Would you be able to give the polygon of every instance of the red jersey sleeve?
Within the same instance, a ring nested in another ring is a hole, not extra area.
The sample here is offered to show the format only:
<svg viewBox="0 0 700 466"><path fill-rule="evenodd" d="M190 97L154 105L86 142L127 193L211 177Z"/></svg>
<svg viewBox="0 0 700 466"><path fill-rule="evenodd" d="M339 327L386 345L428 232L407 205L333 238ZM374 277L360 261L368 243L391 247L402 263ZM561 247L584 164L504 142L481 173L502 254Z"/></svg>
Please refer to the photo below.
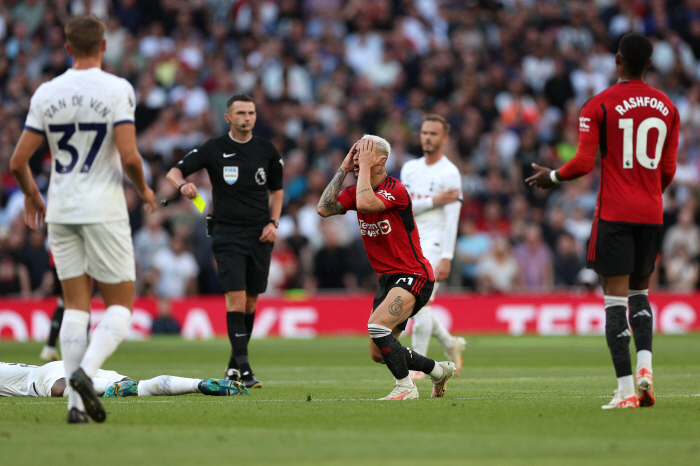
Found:
<svg viewBox="0 0 700 466"><path fill-rule="evenodd" d="M384 204L387 210L398 208L399 209L406 208L409 204L409 198L406 187L393 177L388 179L375 193L376 197L380 199Z"/></svg>
<svg viewBox="0 0 700 466"><path fill-rule="evenodd" d="M676 171L677 157L677 151L679 143L679 139L680 117L676 108L674 109L675 114L670 134L663 152L660 166L661 172L661 187L663 192L669 186L673 179Z"/></svg>
<svg viewBox="0 0 700 466"><path fill-rule="evenodd" d="M344 208L346 212L350 210L357 210L356 203L356 195L355 197L356 186L352 186L342 190L337 196L337 200Z"/></svg>
<svg viewBox="0 0 700 466"><path fill-rule="evenodd" d="M602 108L593 101L588 101L582 108L579 119L579 138L577 150L575 157L565 164L558 172L562 179L567 180L572 180L587 174L594 168L597 149L600 143L600 129L603 122Z"/></svg>

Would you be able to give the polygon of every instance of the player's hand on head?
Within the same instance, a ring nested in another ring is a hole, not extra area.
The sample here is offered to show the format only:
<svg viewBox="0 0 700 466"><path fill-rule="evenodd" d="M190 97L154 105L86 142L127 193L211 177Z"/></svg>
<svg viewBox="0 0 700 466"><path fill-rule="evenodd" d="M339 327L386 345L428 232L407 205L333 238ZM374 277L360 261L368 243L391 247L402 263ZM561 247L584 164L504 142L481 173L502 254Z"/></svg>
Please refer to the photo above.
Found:
<svg viewBox="0 0 700 466"><path fill-rule="evenodd" d="M156 205L157 201L156 196L153 190L149 187L147 187L146 191L140 194L144 201L145 202L144 209L147 213L153 213L156 209Z"/></svg>
<svg viewBox="0 0 700 466"><path fill-rule="evenodd" d="M354 158L359 141L356 141L350 149L348 153L342 163L340 168L344 170L344 172L348 173L354 171Z"/></svg>
<svg viewBox="0 0 700 466"><path fill-rule="evenodd" d="M433 197L433 205L437 206L442 205L449 204L458 201L460 198L460 194L458 189L451 189L440 193Z"/></svg>
<svg viewBox="0 0 700 466"><path fill-rule="evenodd" d="M46 211L46 207L41 195L38 191L33 195L25 196L25 223L32 229L37 229L42 228Z"/></svg>
<svg viewBox="0 0 700 466"><path fill-rule="evenodd" d="M359 152L359 164L371 167L378 165L381 163L380 157L377 156L376 151L376 143L370 138L361 140L358 148Z"/></svg>
<svg viewBox="0 0 700 466"><path fill-rule="evenodd" d="M540 166L532 162L532 167L536 172L535 174L527 178L525 181L528 185L544 189L548 189L554 187L554 183L551 179L550 173L552 170L548 168Z"/></svg>

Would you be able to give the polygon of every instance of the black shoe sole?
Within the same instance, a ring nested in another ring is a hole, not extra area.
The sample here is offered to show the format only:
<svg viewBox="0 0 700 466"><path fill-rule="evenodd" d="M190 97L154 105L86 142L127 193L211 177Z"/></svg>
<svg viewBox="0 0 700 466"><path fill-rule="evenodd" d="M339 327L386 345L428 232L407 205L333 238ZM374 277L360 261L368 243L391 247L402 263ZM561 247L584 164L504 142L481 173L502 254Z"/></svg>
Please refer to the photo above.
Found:
<svg viewBox="0 0 700 466"><path fill-rule="evenodd" d="M76 408L71 408L68 415L67 422L71 424L89 423L89 419L86 413L80 411Z"/></svg>
<svg viewBox="0 0 700 466"><path fill-rule="evenodd" d="M249 389L252 388L262 388L263 384L259 381L256 380L247 382L243 381L241 382L245 387Z"/></svg>
<svg viewBox="0 0 700 466"><path fill-rule="evenodd" d="M91 381L80 367L71 376L69 381L70 385L80 396L85 406L86 413L96 422L101 423L106 420L106 413L95 391Z"/></svg>

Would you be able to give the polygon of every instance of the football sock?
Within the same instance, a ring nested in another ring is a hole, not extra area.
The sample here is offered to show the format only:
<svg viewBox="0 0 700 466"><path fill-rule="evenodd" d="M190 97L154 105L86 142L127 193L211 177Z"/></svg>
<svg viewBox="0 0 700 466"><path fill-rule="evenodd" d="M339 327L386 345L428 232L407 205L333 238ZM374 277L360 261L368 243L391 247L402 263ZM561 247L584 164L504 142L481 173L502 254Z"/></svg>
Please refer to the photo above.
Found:
<svg viewBox="0 0 700 466"><path fill-rule="evenodd" d="M433 370L429 373L430 377L436 380L440 379L441 378L445 375L444 368L439 364L435 363Z"/></svg>
<svg viewBox="0 0 700 466"><path fill-rule="evenodd" d="M57 306L54 311L52 318L49 336L47 343L47 346L55 348L61 327L61 325L65 308L64 303L62 299L58 298L57 302Z"/></svg>
<svg viewBox="0 0 700 466"><path fill-rule="evenodd" d="M621 390L623 393L623 397L626 398L625 394L629 394L629 396L634 393L635 387L634 383L634 379L632 375L627 375L629 376L618 377L618 390Z"/></svg>
<svg viewBox="0 0 700 466"><path fill-rule="evenodd" d="M627 323L627 297L609 296L605 296L606 323L605 325L606 339L611 355L617 378L632 375L629 345L631 338L631 333Z"/></svg>
<svg viewBox="0 0 700 466"><path fill-rule="evenodd" d="M630 323L637 352L644 350L651 352L652 348L653 324L653 316L648 298L648 289L643 290L629 290L629 307Z"/></svg>
<svg viewBox="0 0 700 466"><path fill-rule="evenodd" d="M126 335L131 317L131 311L126 307L119 305L112 305L107 308L101 321L96 328L92 336L91 341L80 364L87 376L93 378L107 358L113 354Z"/></svg>
<svg viewBox="0 0 700 466"><path fill-rule="evenodd" d="M403 348L399 342L392 334L389 328L376 324L368 324L369 334L373 341L380 351L387 366L397 381L404 379L409 376L408 369L405 358Z"/></svg>
<svg viewBox="0 0 700 466"><path fill-rule="evenodd" d="M411 370L423 372L427 374L430 374L436 366L440 366L435 361L420 354L408 347L403 347L404 356L408 369Z"/></svg>
<svg viewBox="0 0 700 466"><path fill-rule="evenodd" d="M252 335L252 334L254 323L255 315L255 311L252 312L254 313L249 314L245 314L245 324L247 336L249 342Z"/></svg>
<svg viewBox="0 0 700 466"><path fill-rule="evenodd" d="M164 375L160 375L151 379L138 381L138 396L161 396L178 395L196 393L201 393L197 385L203 380Z"/></svg>
<svg viewBox="0 0 700 466"><path fill-rule="evenodd" d="M408 376L404 378L399 380L400 379L396 379L397 385L404 387L412 387L416 384L410 378L410 376Z"/></svg>
<svg viewBox="0 0 700 466"><path fill-rule="evenodd" d="M245 315L240 312L227 312L227 321L229 338L232 345L232 351L238 368L243 376L252 374L252 370L249 363L248 352L248 340L245 323Z"/></svg>
<svg viewBox="0 0 700 466"><path fill-rule="evenodd" d="M114 384L114 381L97 377L94 377L92 380L94 388L98 396L102 396L108 387Z"/></svg>
<svg viewBox="0 0 700 466"><path fill-rule="evenodd" d="M454 338L440 322L435 315L431 313L433 324L432 336L436 337L440 342L445 350L451 349L454 343Z"/></svg>
<svg viewBox="0 0 700 466"><path fill-rule="evenodd" d="M60 341L64 366L66 381L67 382L73 372L78 369L86 351L87 345L87 329L89 322L90 316L88 312L72 309L66 309L63 314L62 327L60 333ZM84 405L78 393L76 392L68 385L68 409L75 407L81 411L85 411Z"/></svg>
<svg viewBox="0 0 700 466"><path fill-rule="evenodd" d="M235 341L236 337L235 324L237 318L235 315L240 313L232 312L227 312L226 316L227 324L227 330L230 343L232 348L230 357L228 365L228 368L238 369L238 364L236 361L234 347L235 349Z"/></svg>
<svg viewBox="0 0 700 466"><path fill-rule="evenodd" d="M412 346L415 351L420 354L427 354L430 339L433 332L433 321L429 306L426 306L419 311L413 318L412 339Z"/></svg>
<svg viewBox="0 0 700 466"><path fill-rule="evenodd" d="M647 369L651 370L652 366L652 352L647 350L641 350L637 352L637 370L642 367L646 367Z"/></svg>

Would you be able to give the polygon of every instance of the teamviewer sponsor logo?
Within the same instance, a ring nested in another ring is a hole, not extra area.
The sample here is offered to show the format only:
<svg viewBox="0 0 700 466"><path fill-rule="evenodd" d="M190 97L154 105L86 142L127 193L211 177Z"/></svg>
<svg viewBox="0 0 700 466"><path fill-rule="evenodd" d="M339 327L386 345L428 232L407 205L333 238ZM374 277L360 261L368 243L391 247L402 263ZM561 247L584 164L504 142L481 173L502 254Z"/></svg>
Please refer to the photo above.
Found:
<svg viewBox="0 0 700 466"><path fill-rule="evenodd" d="M388 200L395 200L395 198L392 194L385 190L381 190L377 192L377 195L381 195L383 197Z"/></svg>
<svg viewBox="0 0 700 466"><path fill-rule="evenodd" d="M381 234L388 234L392 231L389 220L384 220L380 221L375 224L371 224L367 223L362 220L359 220L359 223L361 231L361 235L365 236L373 237L377 237Z"/></svg>

